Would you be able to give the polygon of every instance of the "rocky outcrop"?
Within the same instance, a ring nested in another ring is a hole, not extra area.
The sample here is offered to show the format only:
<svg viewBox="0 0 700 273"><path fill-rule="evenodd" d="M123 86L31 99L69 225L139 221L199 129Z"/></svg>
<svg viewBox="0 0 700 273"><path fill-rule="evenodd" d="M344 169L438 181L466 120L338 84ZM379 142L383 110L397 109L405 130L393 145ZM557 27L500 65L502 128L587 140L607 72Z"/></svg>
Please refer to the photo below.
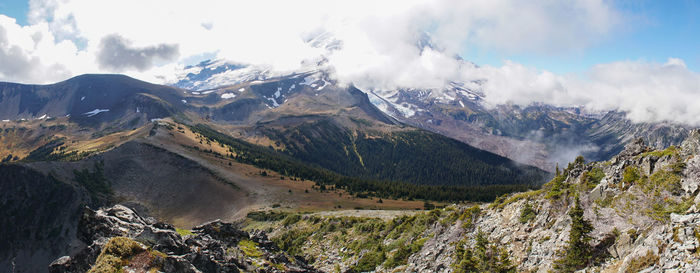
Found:
<svg viewBox="0 0 700 273"><path fill-rule="evenodd" d="M593 226L591 246L594 258L585 272L700 272L700 258L697 254L700 246L700 221L698 189L700 185L700 131L694 131L680 147L674 147L661 151L653 151L640 140L631 142L623 151L608 162L600 162L573 164L566 169L560 185L554 186L556 178L539 191L516 194L490 205L482 211L473 228L464 230L461 236L436 235L436 245L448 246L460 240L473 244L476 231L481 231L488 235L489 240L497 242L508 251L509 255L519 271L549 272L567 243L571 222L567 214L572 205L574 196L578 196L585 211L584 216ZM445 265L454 264L456 260L440 261L451 255L447 250L441 256L431 257L428 249L424 249L411 259L422 260L408 268L412 271L423 272L452 272L453 268L446 268ZM536 217L523 223L520 217L526 203L536 209ZM596 182L589 173L600 171L604 176Z"/></svg>
<svg viewBox="0 0 700 273"><path fill-rule="evenodd" d="M152 218L143 218L129 208L119 205L94 211L86 207L79 224L78 237L88 246L72 257L64 256L54 261L49 267L51 273L67 272L86 272L95 266L99 256L104 255L106 246L115 238L126 238L136 242L141 246L140 251L150 251L158 262L153 262L145 267L146 270L153 268L166 272L288 272L317 272L304 262L281 251L261 232L250 234L238 228L236 224L215 221L195 227L190 231L179 231L167 223L158 222ZM131 262L127 262L126 268L131 266ZM128 260L139 260L135 258Z"/></svg>

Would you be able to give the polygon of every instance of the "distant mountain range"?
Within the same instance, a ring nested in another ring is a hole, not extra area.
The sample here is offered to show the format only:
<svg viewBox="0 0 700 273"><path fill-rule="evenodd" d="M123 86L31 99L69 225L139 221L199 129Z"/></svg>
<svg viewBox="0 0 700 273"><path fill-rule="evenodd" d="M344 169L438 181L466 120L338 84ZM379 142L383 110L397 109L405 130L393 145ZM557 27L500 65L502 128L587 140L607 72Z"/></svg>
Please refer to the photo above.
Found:
<svg viewBox="0 0 700 273"><path fill-rule="evenodd" d="M670 123L633 123L621 112L589 112L579 107L556 107L543 104L536 104L525 107L514 105L487 105L481 92L472 86L480 86L478 82L466 83L452 82L444 88L423 90L405 89L380 91L362 90L368 97L371 103L387 115L400 122L438 133L517 161L553 171L555 163L565 164L580 154L591 160L605 160L621 151L624 145L637 138L641 138L658 149L679 144L688 134L689 127ZM207 92L215 87L232 85L275 77L280 82L297 79L303 75L310 88L323 89L336 83L327 76L332 72L306 69L302 72L285 75L273 75L267 70L260 67L232 64L220 60L205 62L186 68L187 74L173 86L192 89L193 94ZM286 100L275 97L274 93L266 95L272 108L284 104ZM289 86L279 90L281 98L294 90Z"/></svg>

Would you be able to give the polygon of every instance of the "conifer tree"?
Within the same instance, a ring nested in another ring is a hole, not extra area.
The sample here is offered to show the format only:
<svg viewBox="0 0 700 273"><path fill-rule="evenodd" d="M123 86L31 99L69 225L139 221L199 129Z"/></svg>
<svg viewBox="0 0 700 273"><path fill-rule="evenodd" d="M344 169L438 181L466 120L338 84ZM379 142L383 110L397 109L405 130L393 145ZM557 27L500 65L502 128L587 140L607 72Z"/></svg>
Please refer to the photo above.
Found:
<svg viewBox="0 0 700 273"><path fill-rule="evenodd" d="M568 243L562 254L563 256L559 259L555 261L554 268L560 272L573 272L587 266L591 260L592 254L591 247L589 243L592 238L589 234L593 229L593 228L589 221L585 220L583 216L584 212L580 205L580 201L578 197L576 197L574 208L570 209L569 215L572 220Z"/></svg>

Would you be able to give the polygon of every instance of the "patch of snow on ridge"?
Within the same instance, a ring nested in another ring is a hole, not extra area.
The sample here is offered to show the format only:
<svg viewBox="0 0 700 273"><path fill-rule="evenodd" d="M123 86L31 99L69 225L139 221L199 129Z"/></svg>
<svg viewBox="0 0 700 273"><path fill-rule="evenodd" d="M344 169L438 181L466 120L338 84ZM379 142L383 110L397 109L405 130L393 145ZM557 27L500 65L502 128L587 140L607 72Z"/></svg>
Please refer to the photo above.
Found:
<svg viewBox="0 0 700 273"><path fill-rule="evenodd" d="M237 91L242 92L246 91L245 90L245 88L241 88Z"/></svg>
<svg viewBox="0 0 700 273"><path fill-rule="evenodd" d="M280 106L274 98L266 98L271 101L272 101L274 107L278 107Z"/></svg>
<svg viewBox="0 0 700 273"><path fill-rule="evenodd" d="M281 95L280 91L279 90L274 93L275 98L279 98Z"/></svg>
<svg viewBox="0 0 700 273"><path fill-rule="evenodd" d="M318 76L314 74L315 75L311 75L304 78L304 82L300 83L300 85L305 85L314 87L312 84L317 81L319 80Z"/></svg>
<svg viewBox="0 0 700 273"><path fill-rule="evenodd" d="M87 117L92 117L98 114L103 112L107 112L111 110L108 109L94 109L94 110L84 113L83 114L83 115L87 115Z"/></svg>
<svg viewBox="0 0 700 273"><path fill-rule="evenodd" d="M228 99L235 98L236 95L232 93L225 93L221 95L221 98L224 99Z"/></svg>
<svg viewBox="0 0 700 273"><path fill-rule="evenodd" d="M80 100L82 101L87 97L84 96L82 96Z"/></svg>

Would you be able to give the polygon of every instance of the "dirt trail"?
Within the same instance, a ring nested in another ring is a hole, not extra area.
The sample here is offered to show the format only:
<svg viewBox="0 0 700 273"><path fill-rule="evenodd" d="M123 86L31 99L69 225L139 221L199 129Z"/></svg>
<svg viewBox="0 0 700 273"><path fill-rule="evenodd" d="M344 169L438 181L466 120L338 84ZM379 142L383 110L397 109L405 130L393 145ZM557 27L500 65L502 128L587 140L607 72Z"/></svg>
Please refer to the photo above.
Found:
<svg viewBox="0 0 700 273"><path fill-rule="evenodd" d="M424 210L338 210L336 211L324 211L311 214L312 215L326 217L355 217L374 218L378 218L386 220L391 219L402 216L408 215L408 216L416 214L416 213L425 212Z"/></svg>

